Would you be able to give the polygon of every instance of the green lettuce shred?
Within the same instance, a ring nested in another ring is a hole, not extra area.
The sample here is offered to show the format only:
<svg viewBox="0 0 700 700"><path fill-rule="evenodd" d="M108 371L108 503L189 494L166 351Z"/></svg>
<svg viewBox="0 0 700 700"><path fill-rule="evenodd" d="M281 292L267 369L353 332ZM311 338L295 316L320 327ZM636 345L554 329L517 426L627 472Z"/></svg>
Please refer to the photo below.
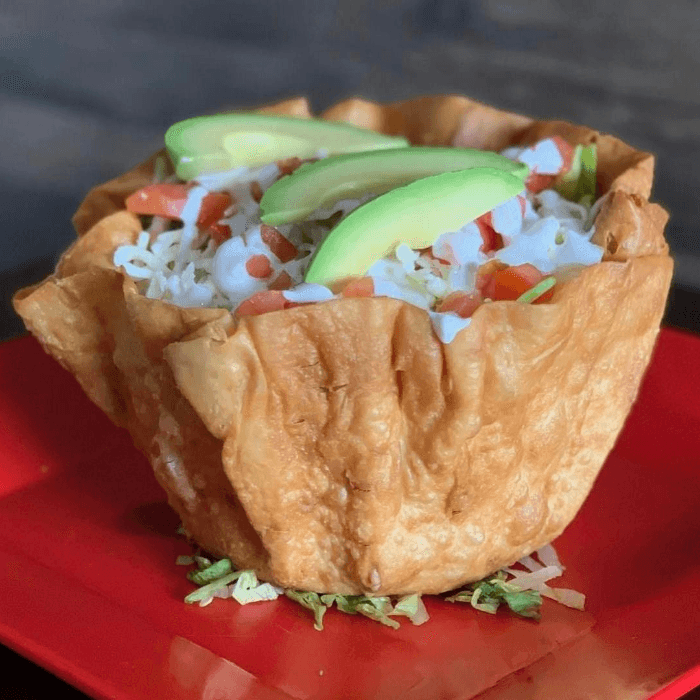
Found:
<svg viewBox="0 0 700 700"><path fill-rule="evenodd" d="M398 622L390 618L389 615L393 614L393 607L389 597L373 597L361 595L350 596L334 595L325 595L320 598L330 607L335 602L338 609L347 614L361 614L385 625L395 629L400 626Z"/></svg>
<svg viewBox="0 0 700 700"><path fill-rule="evenodd" d="M190 604L203 601L212 596L217 591L237 580L244 572L237 571L218 578L207 584L202 586L185 597L185 602Z"/></svg>
<svg viewBox="0 0 700 700"><path fill-rule="evenodd" d="M315 630L323 631L324 614L333 606L345 614L363 615L395 630L401 626L394 617L405 616L415 625L423 624L429 617L420 594L413 594L400 597L379 596L322 594L310 591L299 591L287 589L284 594L313 613ZM503 603L514 613L522 617L540 619L541 595L536 591L524 590L507 582L506 572L499 572L493 576L471 584L465 589L445 598L446 601L467 603L478 610L494 615ZM201 556L194 556L198 568L187 573L188 579L200 587L185 597L185 602L189 604L198 602L206 604L217 592L236 581L241 594L236 598L241 604L262 600L256 593L260 584L253 570L235 570L230 559L223 559L213 562Z"/></svg>
<svg viewBox="0 0 700 700"><path fill-rule="evenodd" d="M581 172L582 164L582 152L583 146L577 145L574 150L571 165L568 171L562 175L555 188L561 196L571 201L575 201L576 192Z"/></svg>
<svg viewBox="0 0 700 700"><path fill-rule="evenodd" d="M258 581L257 576L253 570L243 570L239 579L239 585L244 588L249 590L254 588L259 585Z"/></svg>
<svg viewBox="0 0 700 700"><path fill-rule="evenodd" d="M539 620L542 601L540 593L533 590L524 590L505 581L506 575L501 571L497 575L472 583L465 589L444 599L450 602L470 603L475 609L494 614L504 602L512 612L519 616Z"/></svg>
<svg viewBox="0 0 700 700"><path fill-rule="evenodd" d="M197 562L202 568L188 572L187 576L189 580L198 585L204 585L233 572L233 565L229 558L222 559L212 564L202 557Z"/></svg>
<svg viewBox="0 0 700 700"><path fill-rule="evenodd" d="M394 614L405 615L410 618L415 617L418 613L420 598L419 594L412 594L414 595L405 596L398 601L394 607Z"/></svg>
<svg viewBox="0 0 700 700"><path fill-rule="evenodd" d="M396 629L400 628L400 623L388 616L391 613L387 613L375 606L371 599L369 602L359 603L356 608L357 612L386 626Z"/></svg>
<svg viewBox="0 0 700 700"><path fill-rule="evenodd" d="M541 296L555 286L556 282L556 278L552 276L548 276L543 279L536 285L522 294L517 300L518 302L525 303L531 303L537 300Z"/></svg>
<svg viewBox="0 0 700 700"><path fill-rule="evenodd" d="M414 625L420 625L426 622L429 618L428 614L420 594L412 594L400 598L394 606L393 615L406 615Z"/></svg>
<svg viewBox="0 0 700 700"><path fill-rule="evenodd" d="M314 616L314 628L319 631L323 631L323 618L328 608L322 601L318 593L312 592L303 592L291 590L285 590L285 595L313 612Z"/></svg>
<svg viewBox="0 0 700 700"><path fill-rule="evenodd" d="M595 200L596 196L597 164L597 149L595 143L588 146L579 145L575 147L571 166L569 170L561 179L557 187L557 191L568 200L590 207Z"/></svg>
<svg viewBox="0 0 700 700"><path fill-rule="evenodd" d="M575 195L575 201L590 207L596 199L597 173L597 150L595 144L582 148L581 155L581 170Z"/></svg>

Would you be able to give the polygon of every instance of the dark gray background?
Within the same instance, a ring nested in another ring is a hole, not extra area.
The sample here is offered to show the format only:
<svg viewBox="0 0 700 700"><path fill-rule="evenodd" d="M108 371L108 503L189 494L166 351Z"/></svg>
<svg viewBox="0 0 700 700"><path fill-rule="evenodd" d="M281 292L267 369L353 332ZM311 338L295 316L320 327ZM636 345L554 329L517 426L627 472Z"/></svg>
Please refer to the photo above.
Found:
<svg viewBox="0 0 700 700"><path fill-rule="evenodd" d="M307 95L317 111L351 94L387 101L436 92L459 92L505 108L540 117L568 119L616 134L634 145L659 154L655 198L673 212L668 234L677 261L676 285L700 289L700 245L697 190L700 185L700 80L700 8L695 0L660 3L655 0L532 0L526 4L511 0L231 0L173 0L169 2L134 0L4 0L0 5L0 206L4 230L0 240L0 272L3 290L1 338L21 330L7 303L12 289L44 276L73 235L68 219L88 188L131 167L160 145L165 127L180 119L226 106L249 106L294 95Z"/></svg>

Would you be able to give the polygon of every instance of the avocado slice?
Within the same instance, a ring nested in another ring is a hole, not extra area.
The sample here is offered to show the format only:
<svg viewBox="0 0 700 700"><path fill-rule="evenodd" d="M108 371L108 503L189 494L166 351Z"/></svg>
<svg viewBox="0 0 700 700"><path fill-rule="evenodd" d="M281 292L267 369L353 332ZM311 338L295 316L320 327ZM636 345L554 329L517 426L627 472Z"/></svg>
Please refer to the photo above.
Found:
<svg viewBox="0 0 700 700"><path fill-rule="evenodd" d="M314 156L318 150L325 149L332 153L344 153L409 145L405 138L389 136L343 123L312 119L248 113L233 113L191 118L177 123L170 127L165 134L165 144L175 168L177 176L184 180L191 180L204 173L221 171L243 166L257 166L292 157L306 158Z"/></svg>
<svg viewBox="0 0 700 700"><path fill-rule="evenodd" d="M414 249L429 247L443 233L457 230L503 202L519 194L523 189L522 177L494 168L475 168L467 170L434 175L393 190L359 207L338 224L318 248L305 276L305 282L328 285L348 277L364 275L375 262L389 254L402 242Z"/></svg>
<svg viewBox="0 0 700 700"><path fill-rule="evenodd" d="M495 168L509 172L520 178L523 183L529 171L526 165L513 161L498 154L475 149L440 147L409 147L334 156L301 166L292 175L282 178L267 189L260 203L263 223L277 225L306 220L318 208L346 198L360 196L369 192L379 194L428 176L479 167Z"/></svg>

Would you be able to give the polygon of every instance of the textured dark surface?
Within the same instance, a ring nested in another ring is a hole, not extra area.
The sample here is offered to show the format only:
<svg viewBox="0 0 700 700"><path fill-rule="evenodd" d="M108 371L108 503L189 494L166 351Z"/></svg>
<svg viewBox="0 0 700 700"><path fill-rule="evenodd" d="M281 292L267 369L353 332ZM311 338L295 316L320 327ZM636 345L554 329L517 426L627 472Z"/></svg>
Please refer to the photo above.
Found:
<svg viewBox="0 0 700 700"><path fill-rule="evenodd" d="M228 106L245 107L296 95L307 95L317 111L351 94L381 100L402 99L426 93L460 92L500 107L544 118L563 118L610 132L658 156L655 198L673 213L667 233L676 259L676 278L666 322L700 331L700 229L698 207L700 140L700 6L693 0L660 4L654 0L532 0L526 4L508 0L299 0L201 0L141 1L133 0L4 0L0 5L0 206L3 234L0 238L0 340L23 331L8 303L13 290L45 277L73 236L69 218L88 188L129 168L160 146L164 129L176 120ZM15 674L0 692L1 698L38 698L64 691L63 697L84 697L11 653L0 653Z"/></svg>

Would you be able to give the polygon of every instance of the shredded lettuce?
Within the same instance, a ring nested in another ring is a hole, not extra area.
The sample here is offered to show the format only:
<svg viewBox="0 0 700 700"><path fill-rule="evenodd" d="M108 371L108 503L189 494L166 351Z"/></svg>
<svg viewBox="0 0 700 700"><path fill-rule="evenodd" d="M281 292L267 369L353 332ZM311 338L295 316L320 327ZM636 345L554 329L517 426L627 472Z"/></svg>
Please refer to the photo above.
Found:
<svg viewBox="0 0 700 700"><path fill-rule="evenodd" d="M401 597L394 607L393 615L406 615L414 625L420 625L427 621L429 617L421 596L417 594Z"/></svg>
<svg viewBox="0 0 700 700"><path fill-rule="evenodd" d="M597 159L597 149L595 143L585 147L580 145L575 146L571 167L568 172L563 175L556 189L565 199L590 207L596 199Z"/></svg>
<svg viewBox="0 0 700 700"><path fill-rule="evenodd" d="M236 600L239 604L244 605L250 603L274 600L278 597L282 590L275 587L268 583L263 583L259 582L254 571L250 570L244 570L238 579L231 593L231 597Z"/></svg>
<svg viewBox="0 0 700 700"><path fill-rule="evenodd" d="M207 601L218 591L237 580L244 572L238 571L228 574L200 587L185 598L186 603L191 604L197 602L203 605Z"/></svg>
<svg viewBox="0 0 700 700"><path fill-rule="evenodd" d="M311 591L284 590L269 583L259 582L253 570L235 570L230 559L223 559L213 562L201 556L195 556L191 558L199 568L188 573L188 579L201 586L185 598L185 602L207 605L216 597L232 598L241 604L245 604L273 600L283 593L288 597L313 613L315 629L322 631L325 612L334 606L341 612L355 615L360 614L394 629L400 626L395 617L406 616L415 625L423 624L430 618L420 594L412 594L399 597L355 595L321 594ZM512 613L522 617L539 620L542 601L541 593L507 581L508 576L522 577L529 574L520 570L507 569L469 585L465 588L443 599L450 602L467 603L477 610L494 615L504 603ZM552 597L565 604L582 609L581 594L563 589L552 589ZM569 600L574 593L578 598Z"/></svg>
<svg viewBox="0 0 700 700"><path fill-rule="evenodd" d="M581 170L575 195L575 201L586 206L591 207L596 198L597 172L597 151L595 144L581 149Z"/></svg>
<svg viewBox="0 0 700 700"><path fill-rule="evenodd" d="M329 594L321 596L321 599L329 608L335 603L338 609L347 614L361 614L392 628L396 629L400 626L398 622L390 618L389 615L393 614L393 607L389 597L373 597L361 595L341 595Z"/></svg>
<svg viewBox="0 0 700 700"><path fill-rule="evenodd" d="M575 196L578 183L581 174L582 162L581 158L583 146L577 145L574 150L571 165L569 171L562 175L556 187L556 189L561 196L571 201L575 201Z"/></svg>
<svg viewBox="0 0 700 700"><path fill-rule="evenodd" d="M518 302L525 303L531 303L537 300L541 296L555 286L556 282L556 278L550 275L542 280L536 285L522 294L517 300Z"/></svg>
<svg viewBox="0 0 700 700"><path fill-rule="evenodd" d="M285 590L285 595L313 612L314 616L314 628L319 631L323 631L323 618L328 608L322 601L318 593L312 592L302 592L291 590Z"/></svg>
<svg viewBox="0 0 700 700"><path fill-rule="evenodd" d="M502 603L506 604L511 611L519 616L539 620L542 600L539 592L532 590L526 590L505 581L506 573L499 572L494 576L470 584L467 588L444 599L450 602L462 602L471 604L475 609L490 613L494 615Z"/></svg>
<svg viewBox="0 0 700 700"><path fill-rule="evenodd" d="M218 561L212 564L207 560L200 557L198 561L199 569L188 572L187 576L189 580L196 584L201 586L209 583L229 574L233 571L233 567L231 561L226 558Z"/></svg>

